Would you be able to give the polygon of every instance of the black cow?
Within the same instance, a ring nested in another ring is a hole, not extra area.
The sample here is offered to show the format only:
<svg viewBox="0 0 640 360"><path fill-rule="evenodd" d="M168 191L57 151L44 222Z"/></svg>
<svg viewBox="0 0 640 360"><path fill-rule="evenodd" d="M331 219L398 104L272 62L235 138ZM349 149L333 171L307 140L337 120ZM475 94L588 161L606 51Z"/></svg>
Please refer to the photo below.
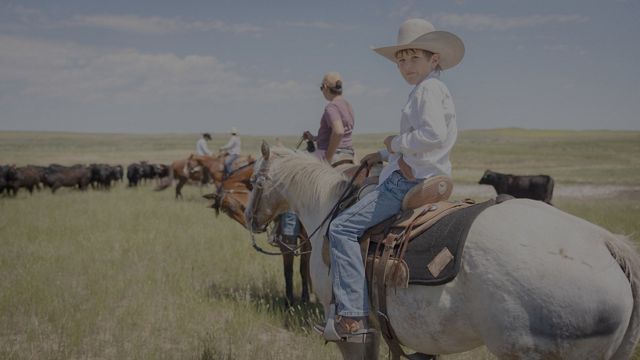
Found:
<svg viewBox="0 0 640 360"><path fill-rule="evenodd" d="M118 169L116 167L106 164L91 164L89 168L91 172L91 185L93 189L97 187L105 190L109 190L111 186L111 183L117 181L119 177Z"/></svg>
<svg viewBox="0 0 640 360"><path fill-rule="evenodd" d="M123 166L121 165L116 165L113 167L115 172L116 180L121 182L123 181L124 173Z"/></svg>
<svg viewBox="0 0 640 360"><path fill-rule="evenodd" d="M9 187L8 185L12 175L15 174L15 166L12 166L14 167L8 165L4 166L0 165L0 194L4 193L4 192L6 188L8 193L9 191Z"/></svg>
<svg viewBox="0 0 640 360"><path fill-rule="evenodd" d="M479 183L493 186L497 194L506 194L511 195L517 198L528 198L543 201L550 204L553 195L554 179L547 175L528 175L524 176L498 173L490 170L486 170Z"/></svg>
<svg viewBox="0 0 640 360"><path fill-rule="evenodd" d="M80 190L84 191L87 190L90 180L91 173L89 168L83 165L75 165L68 167L60 166L56 164L49 166L45 172L44 179L47 186L51 188L52 193L54 193L61 187L73 187L78 186Z"/></svg>
<svg viewBox="0 0 640 360"><path fill-rule="evenodd" d="M142 178L143 172L143 168L140 164L136 163L131 163L127 168L127 173L126 175L128 179L128 186L131 187L137 186L140 181Z"/></svg>
<svg viewBox="0 0 640 360"><path fill-rule="evenodd" d="M6 166L0 167L0 173L2 178L0 181L0 193L2 193L5 189L9 195L13 195L15 196L20 188L26 188L32 195L34 187L40 190L40 172L38 168L30 165L23 167L17 167L14 165Z"/></svg>
<svg viewBox="0 0 640 360"><path fill-rule="evenodd" d="M147 180L149 180L149 181L155 178L156 176L156 169L154 165L155 164L151 164L146 161L142 161L141 160L140 165L142 169L141 178L146 184Z"/></svg>

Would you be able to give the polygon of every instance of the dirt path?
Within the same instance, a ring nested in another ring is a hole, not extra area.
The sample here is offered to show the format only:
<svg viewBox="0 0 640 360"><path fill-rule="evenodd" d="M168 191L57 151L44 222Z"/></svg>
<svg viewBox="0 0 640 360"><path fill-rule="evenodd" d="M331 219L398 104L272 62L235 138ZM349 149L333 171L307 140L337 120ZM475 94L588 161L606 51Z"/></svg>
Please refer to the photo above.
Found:
<svg viewBox="0 0 640 360"><path fill-rule="evenodd" d="M553 197L580 198L615 198L640 199L640 186L612 185L566 185L556 184L554 191ZM454 187L454 195L458 197L494 197L496 194L492 186L484 185L460 185L456 184Z"/></svg>

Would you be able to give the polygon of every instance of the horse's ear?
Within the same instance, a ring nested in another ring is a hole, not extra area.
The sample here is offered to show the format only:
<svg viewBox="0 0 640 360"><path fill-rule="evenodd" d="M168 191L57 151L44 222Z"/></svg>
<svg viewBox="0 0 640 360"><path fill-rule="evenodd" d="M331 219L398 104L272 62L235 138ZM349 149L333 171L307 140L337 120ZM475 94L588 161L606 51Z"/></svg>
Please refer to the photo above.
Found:
<svg viewBox="0 0 640 360"><path fill-rule="evenodd" d="M261 151L263 159L265 160L269 160L270 153L270 149L268 144L264 139L261 146Z"/></svg>

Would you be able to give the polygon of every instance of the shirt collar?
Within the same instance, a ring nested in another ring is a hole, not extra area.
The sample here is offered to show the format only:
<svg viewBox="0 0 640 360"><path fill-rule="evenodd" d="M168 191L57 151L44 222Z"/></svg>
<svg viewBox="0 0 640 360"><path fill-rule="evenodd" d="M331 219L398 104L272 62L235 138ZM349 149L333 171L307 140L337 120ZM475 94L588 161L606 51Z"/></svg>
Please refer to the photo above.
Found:
<svg viewBox="0 0 640 360"><path fill-rule="evenodd" d="M438 79L440 78L440 71L438 70L433 70L428 76L419 83L415 85L415 86L412 90L409 95L411 97L418 87L420 87L420 85L429 79L433 78Z"/></svg>

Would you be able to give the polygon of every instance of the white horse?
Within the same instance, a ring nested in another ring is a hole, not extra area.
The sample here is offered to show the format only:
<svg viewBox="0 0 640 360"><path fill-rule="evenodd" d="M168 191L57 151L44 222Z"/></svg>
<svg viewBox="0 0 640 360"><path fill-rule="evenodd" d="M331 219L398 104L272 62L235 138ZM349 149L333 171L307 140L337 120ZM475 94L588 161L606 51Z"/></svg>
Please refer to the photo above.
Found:
<svg viewBox="0 0 640 360"><path fill-rule="evenodd" d="M388 316L398 338L404 346L425 354L447 354L467 351L483 345L500 359L628 359L633 353L640 336L640 258L629 240L542 202L525 199L514 199L489 207L477 217L468 234L460 271L454 280L442 286L412 286L387 291ZM255 184L245 216L252 231L259 231L278 214L290 207L297 212L305 228L312 230L320 225L348 184L348 180L329 166L307 156L280 149L271 149L263 142L263 159L256 163ZM312 237L311 272L314 289L327 314L332 295L329 270L322 260L322 242L327 223ZM377 342L358 347L338 343L345 358L361 357L364 346L367 359L377 357Z"/></svg>

